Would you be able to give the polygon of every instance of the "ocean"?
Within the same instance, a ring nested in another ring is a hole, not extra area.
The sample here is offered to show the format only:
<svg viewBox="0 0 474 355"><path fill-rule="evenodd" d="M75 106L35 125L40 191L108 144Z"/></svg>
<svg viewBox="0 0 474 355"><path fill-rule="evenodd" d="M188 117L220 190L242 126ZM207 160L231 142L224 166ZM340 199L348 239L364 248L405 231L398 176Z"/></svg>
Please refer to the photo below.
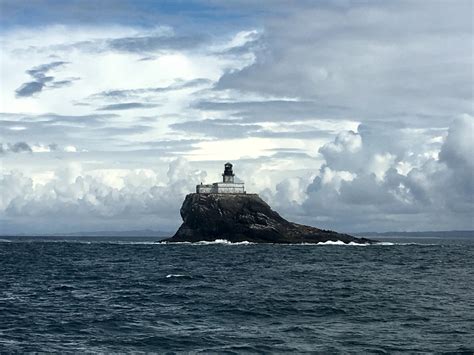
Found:
<svg viewBox="0 0 474 355"><path fill-rule="evenodd" d="M192 244L161 244L151 238L38 238L16 237L0 239L0 352L105 352L273 353L457 353L472 354L474 349L474 239L430 238L404 239L385 238L381 245L281 245L231 244L224 242Z"/></svg>

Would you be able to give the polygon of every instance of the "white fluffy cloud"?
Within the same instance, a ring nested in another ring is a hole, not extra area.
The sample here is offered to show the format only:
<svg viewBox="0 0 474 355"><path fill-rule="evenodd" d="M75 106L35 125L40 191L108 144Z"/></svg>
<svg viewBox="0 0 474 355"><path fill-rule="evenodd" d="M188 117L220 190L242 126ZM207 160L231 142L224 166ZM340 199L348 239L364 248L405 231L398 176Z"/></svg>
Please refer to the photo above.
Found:
<svg viewBox="0 0 474 355"><path fill-rule="evenodd" d="M304 221L310 221L331 228L341 228L347 231L366 231L376 229L395 230L470 229L474 227L474 172L473 165L474 142L473 117L466 115L453 121L444 142L433 147L437 154L426 154L425 143L428 139L420 141L417 151L413 144L404 151L396 144L374 144L374 139L384 139L373 134L366 135L363 128L362 132L343 132L319 150L325 161L312 181L306 186L304 199L302 195L303 188L290 179L278 185L290 190L282 194L280 190L269 197L282 208L282 212ZM402 140L409 133L405 130L393 130L390 135L392 140ZM302 209L294 209L295 196L298 196ZM412 140L421 134L419 132L412 132ZM408 165L409 169L400 169Z"/></svg>
<svg viewBox="0 0 474 355"><path fill-rule="evenodd" d="M179 224L178 210L185 194L194 190L195 185L205 178L206 172L191 169L185 159L178 159L169 163L168 178L164 179L152 170L114 171L98 171L84 172L79 164L69 164L68 168L56 170L46 181L40 182L19 172L11 172L0 177L0 185L2 192L0 199L0 212L3 233L12 233L22 225L24 232L64 232L92 230L102 225L115 229L144 229L149 228L170 231Z"/></svg>
<svg viewBox="0 0 474 355"><path fill-rule="evenodd" d="M373 128L363 127L357 132L349 131L341 133L319 149L324 160L321 166L315 165L313 173L296 176L299 172L290 173L288 177L270 173L267 159L243 161L237 165L239 176L245 180L251 192L258 192L277 210L285 216L302 222L345 231L423 229L467 229L473 227L474 193L473 162L473 118L466 115L453 121L445 138L440 142L435 139L432 148L437 154L426 154L425 139L419 142L419 146L411 145L408 152L401 150L398 144L375 144L374 140L381 139ZM170 161L167 171L145 169L84 171L80 164L71 163L65 168L58 169L47 177L31 177L19 172L5 173L0 180L1 189L0 212L4 232L14 231L21 224L25 231L33 232L91 230L103 228L173 230L180 222L178 211L184 196L200 182L218 180L218 175L210 176L196 164L181 158ZM404 129L392 129L392 140L403 141L409 133ZM413 131L412 138L430 134ZM59 225L49 223L52 219L60 220Z"/></svg>

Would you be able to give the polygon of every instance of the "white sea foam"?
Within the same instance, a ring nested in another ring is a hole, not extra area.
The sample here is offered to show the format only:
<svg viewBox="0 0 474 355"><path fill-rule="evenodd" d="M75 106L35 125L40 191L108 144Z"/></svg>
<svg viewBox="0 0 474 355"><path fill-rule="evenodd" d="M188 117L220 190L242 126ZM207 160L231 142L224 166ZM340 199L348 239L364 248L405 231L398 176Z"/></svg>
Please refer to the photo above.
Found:
<svg viewBox="0 0 474 355"><path fill-rule="evenodd" d="M187 275L177 274L169 274L165 276L167 277L165 278L175 278L184 277Z"/></svg>
<svg viewBox="0 0 474 355"><path fill-rule="evenodd" d="M213 245L217 244L232 245L244 245L255 244L248 241L236 242L231 242L225 239L217 239L213 241L200 241L195 243L195 244L200 245Z"/></svg>
<svg viewBox="0 0 474 355"><path fill-rule="evenodd" d="M368 246L371 244L353 243L355 242L345 243L339 240L337 241L330 241L315 243L300 243L296 244L292 243L255 243L247 241L237 242L231 242L225 239L217 239L213 241L184 242L171 242L163 241L158 244L179 244L202 245L251 245L256 244L279 245L314 245L312 246L321 245L329 245L358 246Z"/></svg>
<svg viewBox="0 0 474 355"><path fill-rule="evenodd" d="M158 241L119 241L117 242L111 241L109 242L105 242L108 244L115 244L134 245L153 245L160 244L160 242Z"/></svg>
<svg viewBox="0 0 474 355"><path fill-rule="evenodd" d="M178 244L201 245L253 245L257 244L276 245L282 245L299 246L303 245L308 246L355 246L359 247L376 246L398 246L419 245L423 246L432 245L438 245L436 244L414 243L385 242L363 243L357 243L353 242L345 243L341 240L335 241L329 241L314 243L255 243L247 241L237 242L231 242L225 239L217 239L213 241L184 242L172 242L164 241L153 244L172 244L170 245Z"/></svg>
<svg viewBox="0 0 474 355"><path fill-rule="evenodd" d="M248 241L236 242L231 242L225 239L217 239L213 241L208 241L188 242L173 242L163 241L158 244L169 244L173 245L178 244L201 245L245 245L256 244Z"/></svg>
<svg viewBox="0 0 474 355"><path fill-rule="evenodd" d="M343 241L337 240L339 241L330 241L314 243L307 243L295 244L298 245L316 245L320 246L329 245L335 245L340 246L338 245L347 246L362 246L362 247L370 245L370 244L357 243L353 242L345 243ZM296 245L294 244L287 244L290 245Z"/></svg>

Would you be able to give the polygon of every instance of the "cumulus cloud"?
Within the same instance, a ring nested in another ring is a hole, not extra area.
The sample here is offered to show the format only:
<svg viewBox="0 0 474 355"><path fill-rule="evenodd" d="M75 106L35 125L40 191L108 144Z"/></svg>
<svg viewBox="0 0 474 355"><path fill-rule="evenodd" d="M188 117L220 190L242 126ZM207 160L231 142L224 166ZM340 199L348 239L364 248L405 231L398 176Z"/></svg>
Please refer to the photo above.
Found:
<svg viewBox="0 0 474 355"><path fill-rule="evenodd" d="M373 129L371 135L365 135L363 126L362 132L344 132L318 150L324 156L324 163L314 178L307 184L305 189L290 179L279 184L277 192L269 197L279 204L285 213L293 214L297 211L297 218L307 218L318 224L332 228L338 227L350 231L366 231L370 229L414 230L425 229L469 229L474 227L474 185L472 157L474 151L473 128L474 119L468 115L454 120L443 143L437 146L436 154L426 154L422 143L416 151L402 153L397 145L373 145L375 137ZM392 140L403 139L408 133L403 130L391 130ZM403 164L412 167L406 171L400 168ZM303 210L294 209L295 200ZM413 132L413 139L420 132Z"/></svg>
<svg viewBox="0 0 474 355"><path fill-rule="evenodd" d="M377 127L361 126L359 130L343 132L319 149L324 163L310 175L290 176L277 182L265 171L271 171L269 164L274 158L238 162L239 174L247 184L247 190L259 193L278 211L286 217L303 223L350 232L373 230L467 229L472 228L474 204L473 195L472 152L474 145L470 135L473 117L465 116L451 123L446 137L439 141L434 139L433 154L426 154L425 145L431 139L425 139L417 146L408 147L411 152L401 151L398 144L374 145L377 140L384 138L383 129L377 139ZM39 218L58 218L69 223L68 230L83 230L102 229L112 222L124 229L146 228L171 230L180 223L178 211L185 194L194 191L194 186L207 179L207 172L195 167L199 165L180 158L170 162L166 175L147 169L122 170L84 171L80 165L74 164L65 169L58 169L49 181L38 183L34 178L18 172L4 174L1 181L3 190L9 192L2 196L2 219L7 221L6 228L13 228L17 222L34 224ZM391 132L392 139L403 141L410 133L413 138L427 133L400 128ZM266 166L265 170L255 169L257 163ZM80 224L75 222L77 215L84 216Z"/></svg>
<svg viewBox="0 0 474 355"><path fill-rule="evenodd" d="M54 231L48 222L41 224L43 220L54 218L63 222L58 228L64 228L65 223L69 224L66 229L59 229L55 232L63 232L67 230L90 230L101 224L105 225L115 223L117 227L127 228L171 230L179 224L179 208L185 194L194 190L194 186L206 177L206 171L192 169L186 160L181 158L173 161L169 164L167 180L152 170L144 169L121 171L106 171L84 172L80 164L70 164L65 168L56 170L49 181L39 184L31 177L19 172L4 173L0 178L0 185L3 192L0 197L0 218L6 223L2 225L2 233L8 233L7 228L18 228L21 223L24 231Z"/></svg>
<svg viewBox="0 0 474 355"><path fill-rule="evenodd" d="M474 127L474 117L469 115L464 115L464 116L454 121L450 127L448 135L440 153L440 160L445 162L447 165L456 170L461 170L472 171L474 168L474 153L473 149Z"/></svg>

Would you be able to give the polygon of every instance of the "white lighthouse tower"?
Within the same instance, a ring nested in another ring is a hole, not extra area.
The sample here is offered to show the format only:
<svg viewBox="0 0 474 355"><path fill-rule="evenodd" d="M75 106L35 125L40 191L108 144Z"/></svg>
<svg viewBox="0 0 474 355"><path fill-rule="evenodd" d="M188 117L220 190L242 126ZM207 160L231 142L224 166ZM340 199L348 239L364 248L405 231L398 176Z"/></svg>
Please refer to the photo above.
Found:
<svg viewBox="0 0 474 355"><path fill-rule="evenodd" d="M196 186L196 193L201 194L245 194L244 183L238 183L234 182L234 178L235 174L233 172L233 165L228 162L224 166L224 172L222 175L223 179L222 182L218 182L211 184L201 184Z"/></svg>

